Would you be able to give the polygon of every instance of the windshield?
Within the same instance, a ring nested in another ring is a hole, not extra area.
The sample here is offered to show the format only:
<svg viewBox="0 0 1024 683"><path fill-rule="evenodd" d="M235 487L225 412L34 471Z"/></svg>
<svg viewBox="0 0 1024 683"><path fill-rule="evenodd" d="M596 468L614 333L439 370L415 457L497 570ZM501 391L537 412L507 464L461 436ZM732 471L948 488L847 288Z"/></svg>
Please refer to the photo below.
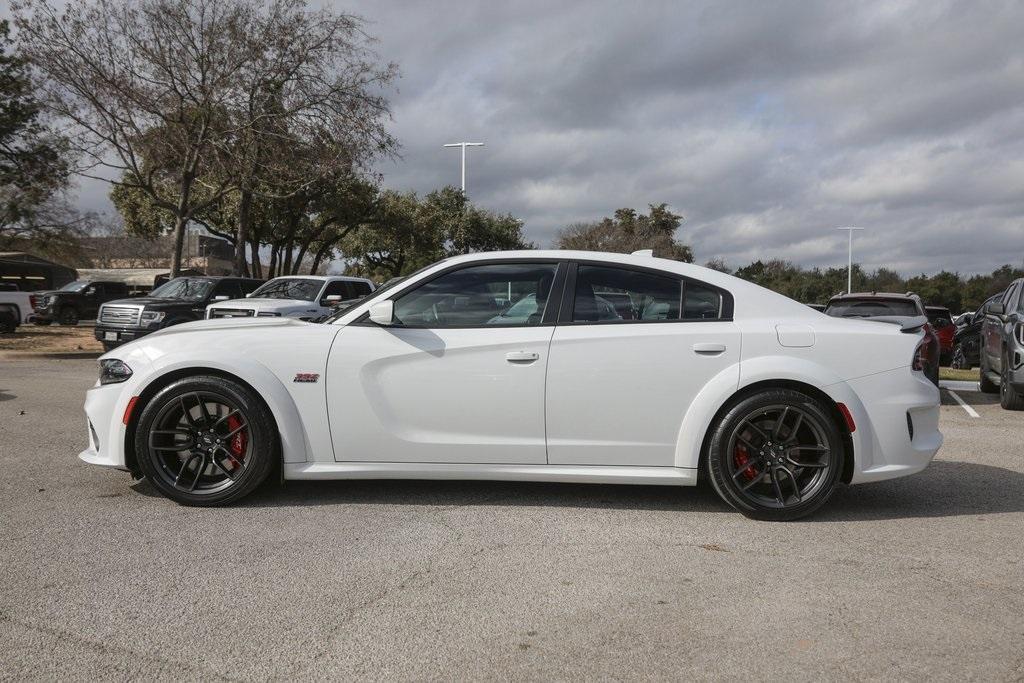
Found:
<svg viewBox="0 0 1024 683"><path fill-rule="evenodd" d="M91 283L88 281L75 281L62 286L59 291L72 292L77 292L81 291Z"/></svg>
<svg viewBox="0 0 1024 683"><path fill-rule="evenodd" d="M151 292L150 296L158 298L166 298L196 301L205 299L214 286L214 282L210 280L189 278L175 278Z"/></svg>
<svg viewBox="0 0 1024 683"><path fill-rule="evenodd" d="M253 292L252 297L259 298L291 299L313 301L323 286L323 281L297 278L279 278L268 282Z"/></svg>
<svg viewBox="0 0 1024 683"><path fill-rule="evenodd" d="M887 299L874 298L861 300L851 299L846 299L830 302L825 311L826 314L835 317L867 317L890 316L911 317L919 315L915 301L909 300Z"/></svg>

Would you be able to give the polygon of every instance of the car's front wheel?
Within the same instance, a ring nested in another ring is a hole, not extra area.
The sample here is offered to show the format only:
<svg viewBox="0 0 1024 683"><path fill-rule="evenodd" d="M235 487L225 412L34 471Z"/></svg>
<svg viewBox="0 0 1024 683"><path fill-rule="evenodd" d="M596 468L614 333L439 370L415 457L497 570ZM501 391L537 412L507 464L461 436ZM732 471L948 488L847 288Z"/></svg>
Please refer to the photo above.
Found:
<svg viewBox="0 0 1024 683"><path fill-rule="evenodd" d="M216 376L199 376L179 380L162 389L147 403L139 419L135 437L135 449L140 469L161 493L182 504L208 506L233 502L252 492L268 477L278 459L277 432L273 417L260 398L248 387L236 381Z"/></svg>
<svg viewBox="0 0 1024 683"><path fill-rule="evenodd" d="M77 325L79 321L78 313L74 308L66 307L59 311L58 321L60 325L70 326Z"/></svg>
<svg viewBox="0 0 1024 683"><path fill-rule="evenodd" d="M832 494L840 478L844 459L844 442L834 419L817 399L797 391L785 389L768 389L746 397L727 410L714 427L707 457L707 469L712 485L725 502L749 517L765 520L792 520L808 515L825 503Z"/></svg>

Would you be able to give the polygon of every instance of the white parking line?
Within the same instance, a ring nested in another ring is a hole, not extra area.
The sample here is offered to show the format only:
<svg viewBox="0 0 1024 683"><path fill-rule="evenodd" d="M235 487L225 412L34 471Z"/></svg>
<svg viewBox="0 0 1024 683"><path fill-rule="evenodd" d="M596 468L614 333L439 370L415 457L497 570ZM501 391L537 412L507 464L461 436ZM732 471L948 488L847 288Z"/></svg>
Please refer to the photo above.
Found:
<svg viewBox="0 0 1024 683"><path fill-rule="evenodd" d="M968 415L974 418L980 418L979 414L958 395L954 391L947 389L948 394L963 408Z"/></svg>

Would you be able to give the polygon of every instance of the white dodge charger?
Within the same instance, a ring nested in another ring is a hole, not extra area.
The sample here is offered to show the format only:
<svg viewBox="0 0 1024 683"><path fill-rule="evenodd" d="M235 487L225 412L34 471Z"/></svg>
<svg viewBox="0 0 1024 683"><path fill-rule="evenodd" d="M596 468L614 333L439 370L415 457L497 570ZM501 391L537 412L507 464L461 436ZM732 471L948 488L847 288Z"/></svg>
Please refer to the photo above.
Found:
<svg viewBox="0 0 1024 683"><path fill-rule="evenodd" d="M832 318L754 284L694 265L639 255L560 251L526 251L468 255L444 260L377 292L322 325L287 319L207 320L164 329L101 357L100 379L85 399L90 441L81 459L145 476L167 497L189 505L224 505L252 492L279 466L284 479L472 479L694 485L703 474L725 502L750 517L779 520L802 517L824 504L839 483L857 484L912 474L926 467L940 446L938 389L920 371L928 352L919 318L864 321Z"/></svg>

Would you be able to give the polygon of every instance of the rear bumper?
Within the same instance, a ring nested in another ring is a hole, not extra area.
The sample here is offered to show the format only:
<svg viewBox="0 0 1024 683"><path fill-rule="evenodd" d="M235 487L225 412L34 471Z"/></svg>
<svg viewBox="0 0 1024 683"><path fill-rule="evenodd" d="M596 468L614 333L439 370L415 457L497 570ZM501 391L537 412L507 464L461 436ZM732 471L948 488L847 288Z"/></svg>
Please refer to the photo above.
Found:
<svg viewBox="0 0 1024 683"><path fill-rule="evenodd" d="M858 435L855 431L855 467L851 483L861 483L884 480L916 473L926 468L943 443L943 437L939 429L940 397L938 388L919 373L912 372L908 367L847 381L848 385L861 401L860 411L866 419L863 431L858 421Z"/></svg>

